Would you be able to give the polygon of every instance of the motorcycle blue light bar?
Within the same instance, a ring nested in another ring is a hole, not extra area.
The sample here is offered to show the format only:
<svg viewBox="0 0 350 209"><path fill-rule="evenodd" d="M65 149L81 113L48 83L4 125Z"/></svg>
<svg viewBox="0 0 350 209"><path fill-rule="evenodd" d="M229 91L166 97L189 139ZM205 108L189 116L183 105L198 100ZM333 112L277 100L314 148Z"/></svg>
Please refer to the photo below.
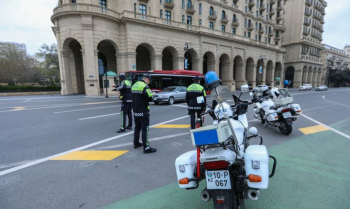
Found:
<svg viewBox="0 0 350 209"><path fill-rule="evenodd" d="M221 85L221 81L218 76L214 71L209 71L211 72L206 73L205 78L206 83L209 88L212 89L213 89Z"/></svg>

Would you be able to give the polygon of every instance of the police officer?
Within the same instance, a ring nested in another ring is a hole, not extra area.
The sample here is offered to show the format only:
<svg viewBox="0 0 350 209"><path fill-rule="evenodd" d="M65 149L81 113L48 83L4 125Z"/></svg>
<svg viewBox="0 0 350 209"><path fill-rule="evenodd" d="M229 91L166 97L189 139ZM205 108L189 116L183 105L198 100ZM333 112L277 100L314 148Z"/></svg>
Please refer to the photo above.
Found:
<svg viewBox="0 0 350 209"><path fill-rule="evenodd" d="M132 128L132 100L131 85L130 81L126 80L125 79L125 75L120 75L119 77L121 81L121 85L115 90L119 90L120 94L120 97L118 97L122 100L121 113L121 126L117 133L120 133L125 132L125 129L131 130ZM126 115L128 115L128 125L129 126L125 127L126 121Z"/></svg>
<svg viewBox="0 0 350 209"><path fill-rule="evenodd" d="M156 152L156 149L149 146L149 140L148 142L149 132L150 115L149 113L150 109L149 102L152 101L152 94L150 90L148 85L150 84L151 80L151 76L146 74L141 81L137 81L132 87L131 92L132 90L132 103L134 114L135 125L134 140L134 147L135 149L139 147L143 146L144 149L144 153L152 153ZM142 129L142 143L139 143L140 133Z"/></svg>
<svg viewBox="0 0 350 209"><path fill-rule="evenodd" d="M187 88L186 99L186 100L188 107L189 114L191 118L191 129L195 129L195 115L197 112L197 117L200 118L200 114L206 109L206 93L204 88L198 83L200 83L200 79L197 75L193 80L194 80L194 83ZM203 97L204 101L204 103L199 103L198 105L197 98L199 97Z"/></svg>

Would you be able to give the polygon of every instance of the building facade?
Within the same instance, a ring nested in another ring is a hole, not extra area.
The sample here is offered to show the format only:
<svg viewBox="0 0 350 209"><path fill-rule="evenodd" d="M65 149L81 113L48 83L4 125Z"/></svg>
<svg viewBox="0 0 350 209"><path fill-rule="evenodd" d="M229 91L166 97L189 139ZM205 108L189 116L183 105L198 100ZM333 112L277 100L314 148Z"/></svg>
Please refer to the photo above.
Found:
<svg viewBox="0 0 350 209"><path fill-rule="evenodd" d="M53 28L57 41L61 71L62 95L82 93L89 95L100 95L102 84L102 75L104 71L114 71L118 74L135 69L139 71L184 69L184 58L188 57L188 70L194 70L203 73L214 71L218 73L224 85L233 90L243 84L248 84L252 86L259 84L275 85L275 77L283 79L283 63L285 52L281 47L282 34L285 30L284 21L284 10L285 0L138 0L60 0L52 15ZM188 50L184 50L185 42L189 45Z"/></svg>
<svg viewBox="0 0 350 209"><path fill-rule="evenodd" d="M12 42L0 42L0 50L5 49L15 49L19 51L21 51L25 53L26 53L26 45L24 44Z"/></svg>
<svg viewBox="0 0 350 209"><path fill-rule="evenodd" d="M330 82L329 83L328 77L335 73L338 73L344 70L349 69L349 65L350 61L349 55L346 54L345 50L340 49L327 45L324 44L324 49L321 54L321 58L324 62L323 63L323 69L326 73L326 85L330 86L334 86L334 84Z"/></svg>
<svg viewBox="0 0 350 209"><path fill-rule="evenodd" d="M344 50L347 56L350 57L350 45L346 45L344 48ZM350 69L350 64L349 62L348 68Z"/></svg>
<svg viewBox="0 0 350 209"><path fill-rule="evenodd" d="M325 9L327 7L327 3L323 0L291 0L286 3L285 23L287 30L283 37L283 41L282 45L286 50L285 64L284 69L285 79L291 80L294 88L298 88L302 84L312 84L312 86L320 85L325 83L325 79L326 73L323 69L323 64L321 58L321 51L323 50L322 39L323 27L324 23Z"/></svg>

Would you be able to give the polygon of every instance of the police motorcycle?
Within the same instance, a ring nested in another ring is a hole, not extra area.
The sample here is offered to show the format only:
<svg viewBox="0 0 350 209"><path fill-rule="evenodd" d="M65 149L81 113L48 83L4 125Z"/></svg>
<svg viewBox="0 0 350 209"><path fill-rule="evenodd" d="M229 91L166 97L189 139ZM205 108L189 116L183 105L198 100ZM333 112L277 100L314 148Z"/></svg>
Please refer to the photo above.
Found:
<svg viewBox="0 0 350 209"><path fill-rule="evenodd" d="M297 120L296 116L301 115L302 111L299 104L293 104L293 98L291 94L285 89L272 88L271 91L259 88L255 88L249 95L253 96L252 101L255 105L254 110L254 118L261 120L262 125L266 123L266 127L269 126L277 127L283 134L288 135L292 133L292 128L293 122Z"/></svg>
<svg viewBox="0 0 350 209"><path fill-rule="evenodd" d="M210 115L213 119L213 124L191 130L192 143L198 149L181 154L175 161L175 166L179 187L188 190L197 189L201 181L205 180L206 188L200 192L201 199L206 202L213 200L214 208L219 209L224 208L245 209L245 199L258 200L260 194L259 189L268 189L269 179L274 176L277 163L276 158L269 156L266 147L262 145L263 139L257 133L257 129L252 126L249 130L250 136L248 136L248 123L246 115L250 101L244 101L240 99L241 94L249 90L248 85L241 86L241 93L239 97L233 94L234 104L230 106L229 104L223 101L217 90L221 83L215 72L208 72L205 77L208 87L215 90L218 96L218 101L214 100L212 106L202 115ZM249 145L249 140L255 138L260 138L260 145ZM273 167L270 175L269 161L270 157L273 161Z"/></svg>

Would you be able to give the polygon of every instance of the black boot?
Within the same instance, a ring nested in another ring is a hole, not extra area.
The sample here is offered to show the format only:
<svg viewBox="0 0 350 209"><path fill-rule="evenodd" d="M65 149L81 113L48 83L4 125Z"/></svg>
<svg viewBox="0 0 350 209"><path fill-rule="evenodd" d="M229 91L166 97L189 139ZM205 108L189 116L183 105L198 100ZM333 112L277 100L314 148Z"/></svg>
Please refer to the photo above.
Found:
<svg viewBox="0 0 350 209"><path fill-rule="evenodd" d="M134 149L136 149L142 146L144 145L141 143L137 143L135 144L134 142Z"/></svg>
<svg viewBox="0 0 350 209"><path fill-rule="evenodd" d="M144 149L144 152L145 154L152 153L156 152L156 149L154 148L148 147Z"/></svg>
<svg viewBox="0 0 350 209"><path fill-rule="evenodd" d="M132 130L132 126L127 126L126 129L131 130Z"/></svg>
<svg viewBox="0 0 350 209"><path fill-rule="evenodd" d="M115 133L120 133L125 132L125 129L120 129Z"/></svg>

